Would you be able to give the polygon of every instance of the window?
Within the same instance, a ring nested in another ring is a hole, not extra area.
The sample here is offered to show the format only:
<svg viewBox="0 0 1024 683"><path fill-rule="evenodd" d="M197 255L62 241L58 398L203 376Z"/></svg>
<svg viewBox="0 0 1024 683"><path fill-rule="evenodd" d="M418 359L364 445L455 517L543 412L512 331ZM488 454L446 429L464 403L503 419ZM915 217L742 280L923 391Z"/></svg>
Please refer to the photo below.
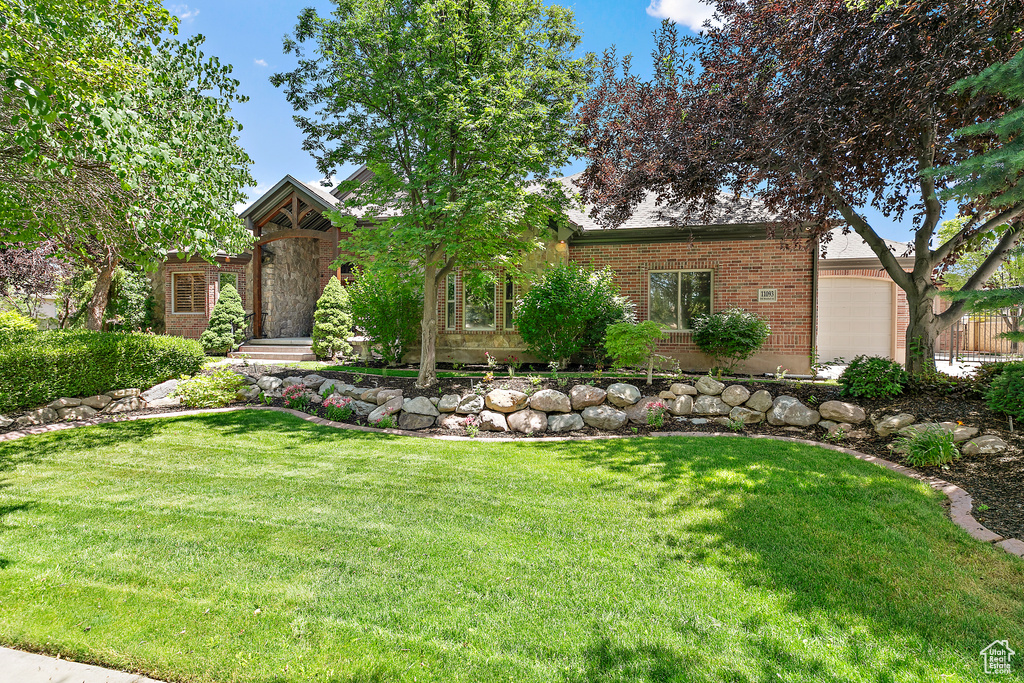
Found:
<svg viewBox="0 0 1024 683"><path fill-rule="evenodd" d="M658 323L665 329L671 331L687 331L692 329L692 322L695 317L711 312L712 292L712 271L651 271L649 275L649 319Z"/></svg>
<svg viewBox="0 0 1024 683"><path fill-rule="evenodd" d="M199 313L206 314L206 282L204 273L172 273L172 292L173 304L172 309L174 313Z"/></svg>
<svg viewBox="0 0 1024 683"><path fill-rule="evenodd" d="M340 284L346 286L350 284L354 281L354 264L350 262L344 262L337 268L340 275L339 280Z"/></svg>
<svg viewBox="0 0 1024 683"><path fill-rule="evenodd" d="M507 331L515 329L513 320L514 314L514 285L513 281L510 277L506 277L504 287L504 327Z"/></svg>
<svg viewBox="0 0 1024 683"><path fill-rule="evenodd" d="M226 285L230 285L238 291L238 281L236 273L223 272L219 274L218 287L218 291L221 291Z"/></svg>
<svg viewBox="0 0 1024 683"><path fill-rule="evenodd" d="M464 304L464 321L463 328L468 331L483 331L495 329L496 298L496 279L492 273L471 273L463 275Z"/></svg>
<svg viewBox="0 0 1024 683"><path fill-rule="evenodd" d="M447 275L446 284L446 293L445 297L446 307L446 319L445 330L455 330L457 325L456 320L456 277L454 273Z"/></svg>

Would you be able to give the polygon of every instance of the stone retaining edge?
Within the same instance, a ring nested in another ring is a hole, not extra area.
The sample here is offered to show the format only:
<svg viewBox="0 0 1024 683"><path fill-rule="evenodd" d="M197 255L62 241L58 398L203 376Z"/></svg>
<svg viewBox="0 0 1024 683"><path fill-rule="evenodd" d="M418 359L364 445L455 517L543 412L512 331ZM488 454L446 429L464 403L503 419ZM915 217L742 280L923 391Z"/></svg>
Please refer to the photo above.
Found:
<svg viewBox="0 0 1024 683"><path fill-rule="evenodd" d="M848 448L806 439L757 434L745 435L729 433L680 432L651 432L644 437L723 437L773 440L814 446L846 454L924 483L946 495L950 502L950 519L976 540L996 545L1010 554L1024 558L1024 541L1017 539L1007 539L986 528L972 516L973 500L970 494L956 485L941 479L927 476L911 468ZM379 433L398 436L453 441L481 441L477 438L457 436L427 435L418 432L396 429L380 429L336 422L291 409L273 406L238 406L218 409L202 409L140 415L125 414L74 422L57 423L32 427L0 435L0 443L35 435L83 427L137 420L184 417L252 410L282 412L322 426L367 433ZM581 437L529 437L516 439L509 443L526 442L553 442L643 438L638 435L605 435Z"/></svg>

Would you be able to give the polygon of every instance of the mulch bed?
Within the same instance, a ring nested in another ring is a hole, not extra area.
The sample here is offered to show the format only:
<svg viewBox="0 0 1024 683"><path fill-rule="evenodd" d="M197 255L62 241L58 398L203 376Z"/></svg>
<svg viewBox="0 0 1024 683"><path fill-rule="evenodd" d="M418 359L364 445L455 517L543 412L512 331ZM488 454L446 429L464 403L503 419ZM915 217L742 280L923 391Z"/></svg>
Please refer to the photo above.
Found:
<svg viewBox="0 0 1024 683"><path fill-rule="evenodd" d="M1011 434L1006 418L991 412L977 394L962 391L955 395L927 388L895 399L854 401L870 414L914 413L918 421L958 421L978 428L980 434L991 433L1000 436L1010 446L1006 453L995 456L963 456L946 467L915 467L926 475L937 477L958 485L972 495L975 503L974 517L991 530L1007 538L1024 538L1024 441L1019 430ZM567 393L575 384L588 383L603 388L620 381L637 385L644 395L656 395L675 382L694 382L699 376L670 379L657 377L650 388L636 378L562 376L558 380L547 378L535 383L521 373L515 377L497 376L485 389L513 389L527 392L550 388ZM319 375L368 389L378 387L403 390L406 397L473 393L482 381L478 378L441 379L433 390L426 391L415 388L415 378L354 374L349 372L317 371ZM773 396L790 395L813 407L828 400L842 400L838 386L800 381L776 382L753 378L723 379L726 383L743 383L752 393L759 389L767 389ZM890 449L891 438L878 437L866 422L860 438L850 435L838 444L909 466L901 456ZM713 422L703 425L677 421L667 414L663 427L635 426L627 425L616 433L623 436L640 436L660 431L719 433L726 428ZM824 430L817 428L778 427L764 424L746 426L745 433L796 437L823 441ZM282 378L313 373L284 367L252 366L238 370L260 375L269 374ZM527 436L519 433L480 432L478 438L513 440ZM466 435L465 430L422 429L424 435ZM597 436L611 433L588 428L558 436ZM181 409L147 409L133 414L176 412ZM315 404L307 412L326 418L323 408ZM366 425L366 418L352 417L352 424ZM284 406L282 399L273 399L271 405Z"/></svg>

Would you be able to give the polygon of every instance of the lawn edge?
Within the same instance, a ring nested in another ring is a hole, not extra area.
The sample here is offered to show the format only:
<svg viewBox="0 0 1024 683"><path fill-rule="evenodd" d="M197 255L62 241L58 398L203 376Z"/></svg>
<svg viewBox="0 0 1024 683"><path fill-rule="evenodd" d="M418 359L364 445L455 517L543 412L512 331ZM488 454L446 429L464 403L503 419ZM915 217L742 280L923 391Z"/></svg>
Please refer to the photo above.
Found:
<svg viewBox="0 0 1024 683"><path fill-rule="evenodd" d="M1024 558L1024 540L1004 537L988 529L972 516L973 498L968 492L956 485L936 477L931 477L911 468L848 448L806 439L759 434L745 435L729 433L679 432L664 431L651 433L644 436L615 435L576 437L528 437L519 439L515 442L549 442L582 441L641 438L687 437L691 438L716 437L763 439L813 446L842 453L929 485L933 489L945 494L950 503L949 518L976 540L999 547L1009 554ZM132 415L109 416L76 422L58 423L33 427L0 435L0 443L46 433L119 422L196 416L252 410L285 413L318 425L339 429L369 433L376 433L415 438L454 441L480 441L479 438L457 436L433 435L398 429L380 429L336 422L291 409L273 406L237 406L233 407Z"/></svg>

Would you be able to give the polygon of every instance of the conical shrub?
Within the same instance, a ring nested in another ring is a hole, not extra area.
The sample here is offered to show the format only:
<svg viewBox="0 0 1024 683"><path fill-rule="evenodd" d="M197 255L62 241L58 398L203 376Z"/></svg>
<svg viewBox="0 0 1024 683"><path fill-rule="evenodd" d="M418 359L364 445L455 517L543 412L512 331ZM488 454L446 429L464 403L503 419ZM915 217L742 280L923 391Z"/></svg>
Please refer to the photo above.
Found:
<svg viewBox="0 0 1024 683"><path fill-rule="evenodd" d="M348 356L353 350L348 341L352 334L352 317L348 293L336 277L332 277L317 303L312 334L312 350L318 357L330 359L336 356Z"/></svg>
<svg viewBox="0 0 1024 683"><path fill-rule="evenodd" d="M233 285L225 284L221 290L220 296L212 311L207 330L201 334L200 341L206 351L215 354L224 354L234 349L244 338L245 314L240 296Z"/></svg>

